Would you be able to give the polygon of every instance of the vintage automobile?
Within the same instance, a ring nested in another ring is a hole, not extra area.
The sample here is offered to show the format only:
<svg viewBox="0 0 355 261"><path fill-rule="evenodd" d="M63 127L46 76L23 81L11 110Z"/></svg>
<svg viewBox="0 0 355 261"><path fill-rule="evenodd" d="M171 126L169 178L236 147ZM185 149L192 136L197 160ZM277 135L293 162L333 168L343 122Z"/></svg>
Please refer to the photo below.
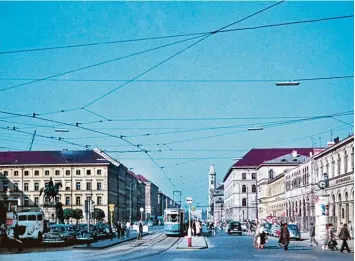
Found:
<svg viewBox="0 0 355 261"><path fill-rule="evenodd" d="M295 224L288 224L287 228L288 228L290 236L290 239L295 239L299 241L301 238L301 234L299 230L299 227Z"/></svg>
<svg viewBox="0 0 355 261"><path fill-rule="evenodd" d="M103 223L98 223L97 222L96 227L98 233L98 237L101 238L109 238L110 236L110 228L109 224ZM113 231L112 232L113 234Z"/></svg>
<svg viewBox="0 0 355 261"><path fill-rule="evenodd" d="M248 232L246 231L248 230L246 222L241 222L242 231L244 232Z"/></svg>
<svg viewBox="0 0 355 261"><path fill-rule="evenodd" d="M268 235L271 235L271 230L272 224L267 222L263 224L265 233Z"/></svg>
<svg viewBox="0 0 355 261"><path fill-rule="evenodd" d="M43 241L42 239L43 244L60 244L69 245L74 243L76 239L76 234L75 229L73 225L63 224L56 224L50 226L50 231L44 234L43 237Z"/></svg>
<svg viewBox="0 0 355 261"><path fill-rule="evenodd" d="M76 239L79 241L92 241L97 242L98 238L99 238L98 231L95 225L91 224L89 226L89 233L88 230L88 224L79 224L76 229Z"/></svg>
<svg viewBox="0 0 355 261"><path fill-rule="evenodd" d="M236 234L241 236L242 234L242 227L240 222L235 222L233 221L228 224L228 235L231 235Z"/></svg>

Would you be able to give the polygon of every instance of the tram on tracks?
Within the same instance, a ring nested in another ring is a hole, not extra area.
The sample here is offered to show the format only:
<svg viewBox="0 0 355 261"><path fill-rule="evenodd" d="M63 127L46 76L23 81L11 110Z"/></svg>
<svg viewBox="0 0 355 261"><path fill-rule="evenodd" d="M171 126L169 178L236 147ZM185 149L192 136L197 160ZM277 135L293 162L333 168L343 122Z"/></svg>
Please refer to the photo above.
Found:
<svg viewBox="0 0 355 261"><path fill-rule="evenodd" d="M164 210L164 231L165 235L170 236L183 236L185 232L184 225L184 211L183 209L175 208L169 208Z"/></svg>

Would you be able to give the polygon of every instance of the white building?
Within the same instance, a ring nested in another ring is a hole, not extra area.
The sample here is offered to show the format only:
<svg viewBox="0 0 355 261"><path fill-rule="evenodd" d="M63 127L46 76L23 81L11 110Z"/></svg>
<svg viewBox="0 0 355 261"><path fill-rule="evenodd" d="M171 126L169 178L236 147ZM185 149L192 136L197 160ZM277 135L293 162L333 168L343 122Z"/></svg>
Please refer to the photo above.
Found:
<svg viewBox="0 0 355 261"><path fill-rule="evenodd" d="M223 181L224 183L224 192L225 204L224 204L226 220L258 219L257 202L256 200L258 192L256 188L257 180L257 169L263 162L275 159L282 156L292 153L294 151L302 155L310 155L308 154L314 150L311 148L273 148L269 149L252 149L231 167L226 174ZM267 173L268 176L268 170L264 169Z"/></svg>
<svg viewBox="0 0 355 261"><path fill-rule="evenodd" d="M308 157L300 154L295 150L293 150L292 153L287 154L268 161L264 162L257 167L257 174L258 180L257 179L258 198L258 208L259 218L264 219L269 216L281 217L286 215L285 210L284 200L285 186L284 179L285 181L285 172L290 169L305 162ZM289 198L286 194L286 198L289 199Z"/></svg>

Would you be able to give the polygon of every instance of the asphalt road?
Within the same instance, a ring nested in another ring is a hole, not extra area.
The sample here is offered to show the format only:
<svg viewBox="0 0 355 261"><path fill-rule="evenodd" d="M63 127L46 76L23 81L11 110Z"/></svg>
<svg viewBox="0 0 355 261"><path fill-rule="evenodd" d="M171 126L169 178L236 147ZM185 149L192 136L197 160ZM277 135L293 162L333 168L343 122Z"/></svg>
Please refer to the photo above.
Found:
<svg viewBox="0 0 355 261"><path fill-rule="evenodd" d="M197 250L180 250L176 249L177 238L167 238L160 233L156 233L147 237L140 242L134 241L106 249L102 250L67 250L63 251L38 253L20 254L0 255L0 260L13 261L17 260L26 261L61 261L65 260L86 261L93 261L95 260L106 261L124 260L161 261L165 260L170 261L196 261L200 260L223 261L241 260L254 261L275 261L279 260L286 261L318 261L328 261L339 260L346 261L354 260L354 254L326 251L316 248L309 247L307 242L290 241L289 251L285 251L277 246L277 239L270 237L265 249L256 249L252 247L253 237L244 235L242 236L228 236L223 232L219 232L218 236L206 238L209 245L209 249ZM155 228L157 231L162 229Z"/></svg>

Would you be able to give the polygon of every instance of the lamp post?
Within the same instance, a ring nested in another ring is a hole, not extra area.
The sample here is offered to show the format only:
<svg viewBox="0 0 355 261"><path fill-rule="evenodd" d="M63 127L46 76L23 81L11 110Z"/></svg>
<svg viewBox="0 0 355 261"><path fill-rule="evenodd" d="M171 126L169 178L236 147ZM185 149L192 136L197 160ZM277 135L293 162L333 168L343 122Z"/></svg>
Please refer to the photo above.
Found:
<svg viewBox="0 0 355 261"><path fill-rule="evenodd" d="M144 210L144 208L142 206L140 209L141 214L141 218L139 219L144 220L142 218L142 214Z"/></svg>
<svg viewBox="0 0 355 261"><path fill-rule="evenodd" d="M189 221L188 234L188 247L192 247L191 229L191 205L193 201L192 197L187 197L186 200L186 202L189 206L189 219L188 223Z"/></svg>
<svg viewBox="0 0 355 261"><path fill-rule="evenodd" d="M135 184L135 182L133 181L131 182L130 191L130 215L129 213L130 217L130 223L132 223L132 194L133 188Z"/></svg>

